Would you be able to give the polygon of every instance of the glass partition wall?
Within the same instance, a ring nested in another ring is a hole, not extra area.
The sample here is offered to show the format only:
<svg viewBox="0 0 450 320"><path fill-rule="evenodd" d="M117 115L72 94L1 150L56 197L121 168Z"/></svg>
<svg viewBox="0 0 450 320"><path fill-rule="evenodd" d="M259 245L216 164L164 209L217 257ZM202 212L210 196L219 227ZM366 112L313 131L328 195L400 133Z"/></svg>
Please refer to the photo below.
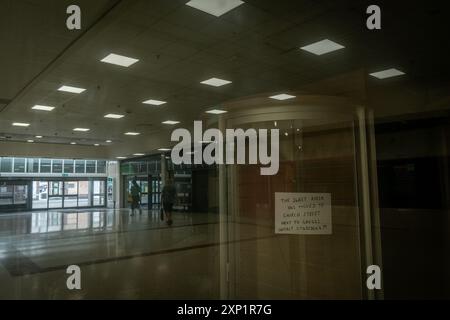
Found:
<svg viewBox="0 0 450 320"><path fill-rule="evenodd" d="M33 196L31 209L56 209L69 208L92 207L101 207L105 206L106 200L106 180L104 179L78 180L72 179L67 181L59 180L48 180L32 181L32 194Z"/></svg>
<svg viewBox="0 0 450 320"><path fill-rule="evenodd" d="M221 241L228 243L221 250L221 294L222 298L249 299L350 299L373 298L365 288L364 269L376 260L380 266L377 230L372 230L372 224L376 219L376 212L371 210L370 199L363 197L370 185L365 122L361 120L365 111L345 100L328 97L302 97L301 103L267 107L257 99L239 101L231 105L228 113L219 119L221 129L275 129L279 129L279 169L276 175L261 175L261 165L232 165L220 166L220 185ZM247 152L249 147L247 138L246 142Z"/></svg>

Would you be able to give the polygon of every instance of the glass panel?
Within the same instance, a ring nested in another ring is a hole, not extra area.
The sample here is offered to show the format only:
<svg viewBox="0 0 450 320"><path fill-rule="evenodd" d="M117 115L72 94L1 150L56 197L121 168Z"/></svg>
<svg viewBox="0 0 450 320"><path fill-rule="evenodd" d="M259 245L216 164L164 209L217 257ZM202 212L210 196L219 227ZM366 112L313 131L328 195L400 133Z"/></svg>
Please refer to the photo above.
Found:
<svg viewBox="0 0 450 320"><path fill-rule="evenodd" d="M85 172L85 161L83 160L76 160L75 163L75 172L78 173L84 174Z"/></svg>
<svg viewBox="0 0 450 320"><path fill-rule="evenodd" d="M51 160L49 159L41 159L40 166L40 173L51 173Z"/></svg>
<svg viewBox="0 0 450 320"><path fill-rule="evenodd" d="M99 181L97 180L93 182L94 190L94 199L93 197L94 202L93 205L96 206L103 206L105 203L105 181Z"/></svg>
<svg viewBox="0 0 450 320"><path fill-rule="evenodd" d="M69 174L74 173L74 160L64 160L64 173L65 173Z"/></svg>
<svg viewBox="0 0 450 320"><path fill-rule="evenodd" d="M86 173L95 173L96 171L96 161L93 161L89 160L87 161L86 162Z"/></svg>
<svg viewBox="0 0 450 320"><path fill-rule="evenodd" d="M12 171L12 158L2 158L1 161L0 168L0 172L5 173L11 173Z"/></svg>
<svg viewBox="0 0 450 320"><path fill-rule="evenodd" d="M53 160L52 163L52 172L55 173L62 173L62 169L63 161L61 160Z"/></svg>
<svg viewBox="0 0 450 320"><path fill-rule="evenodd" d="M89 181L80 181L78 182L79 186L79 191L78 206L81 207L86 207L91 206L90 203L90 194Z"/></svg>
<svg viewBox="0 0 450 320"><path fill-rule="evenodd" d="M64 183L64 196L65 194L64 201L64 207L67 208L72 208L77 207L78 203L78 181L67 181L65 182Z"/></svg>
<svg viewBox="0 0 450 320"><path fill-rule="evenodd" d="M236 218L232 234L238 237L230 241L237 241L233 246L236 264L236 282L245 286L237 286L236 299L318 299L329 298L356 299L361 298L361 264L356 183L356 171L353 123L331 119L315 120L305 120L298 121L278 121L276 126L280 131L279 152L280 156L278 174L271 176L261 175L260 165L252 165L226 166L229 174L229 207ZM274 122L256 123L240 125L244 130L251 128L274 128ZM307 218L313 215L326 215L324 208L330 208L333 217L317 219ZM260 272L266 274L265 278L249 276ZM275 224L276 218L285 221L283 225ZM287 210L280 202L293 204ZM258 239L243 243L241 240L250 238ZM284 200L276 200L277 194ZM296 266L291 269L285 269L289 266ZM318 235L312 237L308 232Z"/></svg>
<svg viewBox="0 0 450 320"><path fill-rule="evenodd" d="M62 208L62 202L63 198L61 197L50 197L49 200L49 208Z"/></svg>
<svg viewBox="0 0 450 320"><path fill-rule="evenodd" d="M106 172L106 161L97 161L97 173L100 174L105 174Z"/></svg>
<svg viewBox="0 0 450 320"><path fill-rule="evenodd" d="M28 186L26 185L15 185L14 188L14 204L26 204L28 199Z"/></svg>
<svg viewBox="0 0 450 320"><path fill-rule="evenodd" d="M39 173L39 159L28 159L27 162L27 172L30 173Z"/></svg>
<svg viewBox="0 0 450 320"><path fill-rule="evenodd" d="M0 206L5 206L14 204L13 203L13 187L14 186L5 184L0 186Z"/></svg>
<svg viewBox="0 0 450 320"><path fill-rule="evenodd" d="M48 181L33 181L32 184L32 209L47 209L48 207Z"/></svg>
<svg viewBox="0 0 450 320"><path fill-rule="evenodd" d="M14 161L14 173L25 173L25 167L26 159L22 158L15 158Z"/></svg>
<svg viewBox="0 0 450 320"><path fill-rule="evenodd" d="M147 205L149 200L148 196L149 190L148 181L146 181L142 180L140 184L142 194L141 195L141 204L143 205Z"/></svg>
<svg viewBox="0 0 450 320"><path fill-rule="evenodd" d="M63 197L62 199L63 193L63 182L61 181L50 181L49 184L49 208L62 208L62 203Z"/></svg>

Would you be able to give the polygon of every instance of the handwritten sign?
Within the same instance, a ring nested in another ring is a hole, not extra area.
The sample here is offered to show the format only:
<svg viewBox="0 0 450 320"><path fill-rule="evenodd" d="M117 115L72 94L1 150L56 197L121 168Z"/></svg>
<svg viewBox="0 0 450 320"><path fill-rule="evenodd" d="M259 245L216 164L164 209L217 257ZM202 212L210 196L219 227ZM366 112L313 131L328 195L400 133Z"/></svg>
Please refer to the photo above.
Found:
<svg viewBox="0 0 450 320"><path fill-rule="evenodd" d="M331 196L331 194L325 193L275 193L275 234L302 234L307 235L332 234Z"/></svg>

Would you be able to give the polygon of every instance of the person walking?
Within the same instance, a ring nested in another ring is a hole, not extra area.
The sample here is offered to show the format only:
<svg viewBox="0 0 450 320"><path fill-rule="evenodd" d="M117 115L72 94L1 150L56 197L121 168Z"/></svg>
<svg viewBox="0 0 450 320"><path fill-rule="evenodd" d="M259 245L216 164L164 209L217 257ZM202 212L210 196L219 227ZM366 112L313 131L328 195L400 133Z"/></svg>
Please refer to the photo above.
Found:
<svg viewBox="0 0 450 320"><path fill-rule="evenodd" d="M168 179L163 188L161 196L161 200L166 220L166 222L170 227L173 223L172 216L173 206L176 200L176 188L174 184L174 180L173 173L169 172L169 175Z"/></svg>
<svg viewBox="0 0 450 320"><path fill-rule="evenodd" d="M142 215L142 211L140 203L141 201L141 189L139 185L137 183L137 178L135 177L132 182L132 185L130 191L131 198L132 202L131 203L132 211L131 216L134 216L134 213L137 208L139 210L139 214Z"/></svg>

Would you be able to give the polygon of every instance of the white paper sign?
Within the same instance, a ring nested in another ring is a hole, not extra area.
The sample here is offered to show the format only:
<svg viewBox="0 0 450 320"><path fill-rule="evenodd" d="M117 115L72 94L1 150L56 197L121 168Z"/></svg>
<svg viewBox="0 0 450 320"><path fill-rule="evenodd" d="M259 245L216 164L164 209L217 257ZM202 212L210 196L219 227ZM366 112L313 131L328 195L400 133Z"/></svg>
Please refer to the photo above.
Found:
<svg viewBox="0 0 450 320"><path fill-rule="evenodd" d="M331 194L325 193L275 193L275 234L302 234L307 235L332 234Z"/></svg>

